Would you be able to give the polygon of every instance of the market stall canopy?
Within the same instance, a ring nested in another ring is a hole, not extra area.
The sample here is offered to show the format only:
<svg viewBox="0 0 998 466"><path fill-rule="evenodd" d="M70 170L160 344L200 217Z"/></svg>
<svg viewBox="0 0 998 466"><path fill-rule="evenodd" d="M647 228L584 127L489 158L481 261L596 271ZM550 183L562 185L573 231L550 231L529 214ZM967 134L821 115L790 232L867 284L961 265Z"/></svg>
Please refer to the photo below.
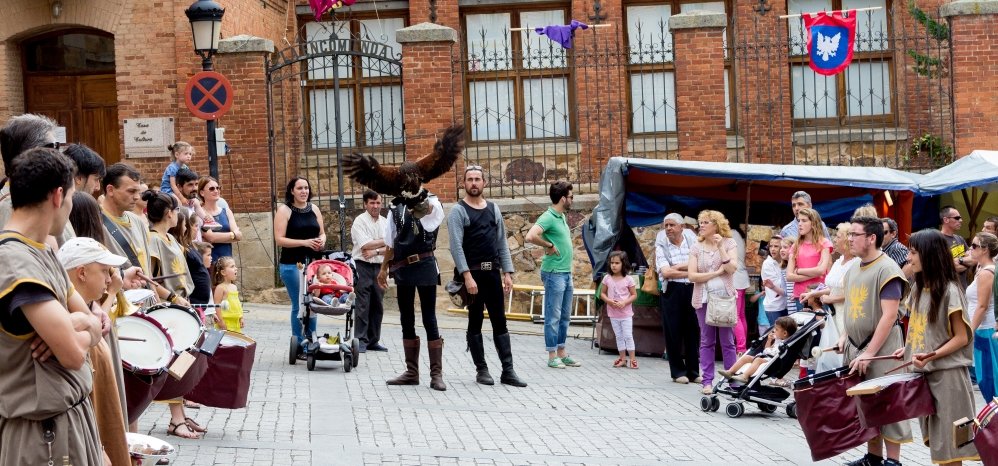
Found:
<svg viewBox="0 0 998 466"><path fill-rule="evenodd" d="M656 195L696 197L713 200L743 202L773 202L788 203L793 193L802 190L807 191L816 203L820 201L868 196L873 192L894 191L917 193L922 175L882 167L813 166L686 161L614 157L610 159L601 177L599 203L592 216L583 229L583 235L594 271L594 277L603 270L605 259L616 243L622 227L625 212L625 199L630 192Z"/></svg>
<svg viewBox="0 0 998 466"><path fill-rule="evenodd" d="M998 191L998 151L988 151L978 150L941 168L922 176L918 184L918 194L924 196L937 195L971 187L977 187L986 191Z"/></svg>

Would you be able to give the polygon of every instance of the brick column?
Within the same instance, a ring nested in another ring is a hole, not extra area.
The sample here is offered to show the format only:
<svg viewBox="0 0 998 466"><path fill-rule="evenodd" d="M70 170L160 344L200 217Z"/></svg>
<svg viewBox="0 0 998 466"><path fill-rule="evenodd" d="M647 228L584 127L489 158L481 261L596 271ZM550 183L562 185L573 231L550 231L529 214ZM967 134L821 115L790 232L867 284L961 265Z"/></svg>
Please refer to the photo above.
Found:
<svg viewBox="0 0 998 466"><path fill-rule="evenodd" d="M451 56L452 46L457 40L457 32L452 28L431 23L421 23L397 31L396 40L402 45L402 63L403 120L405 124L405 148L407 160L415 160L431 152L439 134L454 122L454 98L451 88L452 79ZM439 196L441 202L451 202L457 200L457 185L453 176L443 175L429 184L428 189Z"/></svg>
<svg viewBox="0 0 998 466"><path fill-rule="evenodd" d="M233 88L233 104L228 113L218 120L218 127L225 128L225 138L232 150L229 155L219 154L219 167L220 183L226 187L225 198L233 207L234 212L242 213L259 212L270 212L270 198L264 194L270 192L270 172L267 122L268 118L266 77L265 72L265 57L274 52L274 45L271 40L245 35L240 35L220 41L215 61L215 70L229 78Z"/></svg>
<svg viewBox="0 0 998 466"><path fill-rule="evenodd" d="M681 160L726 161L726 143L724 85L724 55L722 32L726 24L726 14L717 12L695 11L670 17L669 25L674 41L676 75L675 79L679 156Z"/></svg>
<svg viewBox="0 0 998 466"><path fill-rule="evenodd" d="M995 130L998 125L998 89L992 84L998 73L998 32L994 29L998 21L998 0L967 1L961 0L942 5L940 9L941 16L949 18L951 34L951 72L953 76L953 91L955 131L955 156L962 157L977 149L998 149L998 134Z"/></svg>

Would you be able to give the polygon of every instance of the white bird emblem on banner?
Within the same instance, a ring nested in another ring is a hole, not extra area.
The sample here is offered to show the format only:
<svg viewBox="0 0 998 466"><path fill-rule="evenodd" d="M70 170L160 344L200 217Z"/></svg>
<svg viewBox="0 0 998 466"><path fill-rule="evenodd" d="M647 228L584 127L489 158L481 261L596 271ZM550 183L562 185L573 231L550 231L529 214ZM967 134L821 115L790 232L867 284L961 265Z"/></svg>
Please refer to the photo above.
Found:
<svg viewBox="0 0 998 466"><path fill-rule="evenodd" d="M828 61L830 57L835 57L841 36L841 32L836 34L830 38L826 37L820 32L818 32L817 55L820 55L823 61Z"/></svg>

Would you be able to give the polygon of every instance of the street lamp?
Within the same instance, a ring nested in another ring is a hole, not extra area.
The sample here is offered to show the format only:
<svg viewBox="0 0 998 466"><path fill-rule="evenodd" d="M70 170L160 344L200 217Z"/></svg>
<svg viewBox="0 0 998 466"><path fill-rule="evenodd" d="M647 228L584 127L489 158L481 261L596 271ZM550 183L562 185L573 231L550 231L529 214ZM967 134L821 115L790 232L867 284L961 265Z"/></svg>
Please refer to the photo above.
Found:
<svg viewBox="0 0 998 466"><path fill-rule="evenodd" d="M225 10L217 2L210 0L197 0L185 11L192 28L193 40L195 53L202 58L202 66L204 71L211 71L213 67L212 58L217 50L220 37L221 21ZM218 158L216 142L216 120L207 120L208 159L210 175L217 180L219 179L218 168Z"/></svg>

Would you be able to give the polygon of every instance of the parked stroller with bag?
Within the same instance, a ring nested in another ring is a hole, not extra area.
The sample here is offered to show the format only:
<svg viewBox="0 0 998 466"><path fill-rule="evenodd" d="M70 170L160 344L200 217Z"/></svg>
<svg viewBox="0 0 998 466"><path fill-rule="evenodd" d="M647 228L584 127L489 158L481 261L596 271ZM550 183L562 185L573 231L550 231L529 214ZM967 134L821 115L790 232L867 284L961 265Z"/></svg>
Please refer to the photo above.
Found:
<svg viewBox="0 0 998 466"><path fill-rule="evenodd" d="M301 270L301 283L299 299L300 309L298 317L301 322L304 341L300 341L294 336L290 336L289 355L289 364L294 365L301 354L305 354L306 368L310 371L315 369L316 362L325 360L342 361L345 372L349 372L359 364L359 340L352 337L353 318L354 314L353 285L355 277L355 266L349 253L337 251L324 251L321 259L308 261ZM326 333L319 335L311 331L309 322L318 315L345 317L345 323L342 335L338 332L334 334ZM328 266L333 270L334 283L325 284L315 281L320 271L324 266ZM331 297L328 302L315 296L317 290L319 295Z"/></svg>

